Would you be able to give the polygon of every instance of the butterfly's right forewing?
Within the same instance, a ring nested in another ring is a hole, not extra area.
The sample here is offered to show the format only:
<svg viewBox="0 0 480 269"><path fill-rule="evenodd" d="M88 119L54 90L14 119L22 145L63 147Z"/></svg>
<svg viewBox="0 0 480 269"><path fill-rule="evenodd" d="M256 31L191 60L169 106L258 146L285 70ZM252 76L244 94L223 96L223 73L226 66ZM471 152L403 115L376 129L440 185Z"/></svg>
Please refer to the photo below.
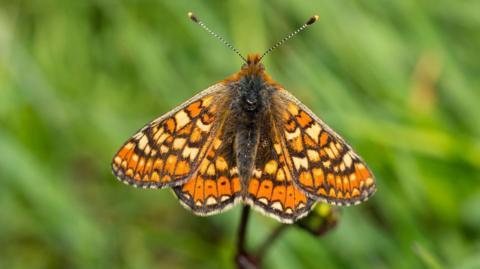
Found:
<svg viewBox="0 0 480 269"><path fill-rule="evenodd" d="M203 91L170 112L148 124L129 139L121 148L114 157L112 163L112 169L117 178L124 182L137 187L152 188L157 188L180 185L193 175L210 149L213 145L213 140L218 130L219 123L223 110L222 106L227 102L226 87L223 83L218 83Z"/></svg>
<svg viewBox="0 0 480 269"><path fill-rule="evenodd" d="M282 151L285 156L295 184L311 197L315 199L337 205L344 205L357 204L369 198L376 190L374 176L365 163L342 138L294 97L284 89L279 88L272 97L273 106L276 110L276 119L274 128L276 128L281 137Z"/></svg>

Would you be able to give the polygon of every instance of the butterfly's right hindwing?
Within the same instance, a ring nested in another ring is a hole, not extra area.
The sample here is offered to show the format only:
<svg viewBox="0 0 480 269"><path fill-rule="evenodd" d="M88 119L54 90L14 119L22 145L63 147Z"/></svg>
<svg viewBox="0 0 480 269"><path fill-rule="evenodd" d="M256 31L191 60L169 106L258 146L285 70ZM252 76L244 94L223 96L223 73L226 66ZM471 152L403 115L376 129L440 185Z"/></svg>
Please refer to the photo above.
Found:
<svg viewBox="0 0 480 269"><path fill-rule="evenodd" d="M300 188L295 185L292 175L286 163L286 156L283 152L281 144L281 138L276 130L273 128L274 122L272 115L268 114L260 123L261 141L258 146L256 158L256 164L246 190L246 194L245 201L255 209L284 223L291 223L307 215L315 204L315 200L305 194Z"/></svg>

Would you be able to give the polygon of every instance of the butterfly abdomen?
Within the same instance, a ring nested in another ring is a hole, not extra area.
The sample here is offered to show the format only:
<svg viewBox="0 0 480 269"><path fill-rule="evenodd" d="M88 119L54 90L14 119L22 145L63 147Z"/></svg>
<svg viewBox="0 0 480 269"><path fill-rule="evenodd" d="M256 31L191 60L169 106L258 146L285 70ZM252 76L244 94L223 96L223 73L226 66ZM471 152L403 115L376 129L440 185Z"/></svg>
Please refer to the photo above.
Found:
<svg viewBox="0 0 480 269"><path fill-rule="evenodd" d="M269 106L268 95L268 90L264 81L261 76L251 75L241 77L233 86L235 93L232 101L231 112L231 119L234 123L236 131L234 141L234 150L240 179L243 186L243 190L247 189L248 182L251 178L255 164L258 146L260 143L262 120L265 116Z"/></svg>
<svg viewBox="0 0 480 269"><path fill-rule="evenodd" d="M255 125L239 126L235 135L234 148L235 156L237 164L239 176L241 181L241 185L245 187L241 188L245 191L249 178L250 180L255 163L258 145L259 143L260 133L257 126Z"/></svg>

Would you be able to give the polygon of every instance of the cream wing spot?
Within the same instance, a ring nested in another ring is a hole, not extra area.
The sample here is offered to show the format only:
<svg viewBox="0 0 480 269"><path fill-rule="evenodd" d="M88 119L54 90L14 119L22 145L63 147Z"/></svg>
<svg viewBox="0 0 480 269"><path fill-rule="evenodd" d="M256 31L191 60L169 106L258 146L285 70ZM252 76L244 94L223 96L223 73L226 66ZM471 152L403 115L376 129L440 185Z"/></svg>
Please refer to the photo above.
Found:
<svg viewBox="0 0 480 269"><path fill-rule="evenodd" d="M317 151L309 149L308 151L307 149L307 155L310 161L314 162L318 162L320 159L320 157Z"/></svg>
<svg viewBox="0 0 480 269"><path fill-rule="evenodd" d="M207 205L212 205L217 204L217 200L213 197L209 197L208 199L207 197L206 204Z"/></svg>
<svg viewBox="0 0 480 269"><path fill-rule="evenodd" d="M160 151L163 155L164 154L169 152L169 148L163 145L161 145L160 147Z"/></svg>
<svg viewBox="0 0 480 269"><path fill-rule="evenodd" d="M186 125L190 122L190 119L186 112L182 110L181 110L175 115L175 119L177 124L176 129L177 131Z"/></svg>
<svg viewBox="0 0 480 269"><path fill-rule="evenodd" d="M198 120L196 124L200 130L204 131L205 132L211 131L210 130L211 125L209 123L208 125L203 123L201 120Z"/></svg>
<svg viewBox="0 0 480 269"><path fill-rule="evenodd" d="M148 142L148 137L147 139L146 135L143 135L140 139L138 143L138 148L141 150L145 150L143 149L147 146Z"/></svg>
<svg viewBox="0 0 480 269"><path fill-rule="evenodd" d="M280 211L283 211L283 207L281 203L277 201L273 203L272 203L271 207Z"/></svg>
<svg viewBox="0 0 480 269"><path fill-rule="evenodd" d="M268 205L268 200L265 198L262 198L258 199L258 201L259 202L265 205Z"/></svg>
<svg viewBox="0 0 480 269"><path fill-rule="evenodd" d="M182 153L182 157L187 158L189 157L191 161L194 161L199 151L199 149L197 148L193 148L186 146L183 151Z"/></svg>
<svg viewBox="0 0 480 269"><path fill-rule="evenodd" d="M300 170L301 167L305 167L303 168L308 169L308 161L306 157L301 158L299 157L292 157L292 159L296 169L299 170Z"/></svg>
<svg viewBox="0 0 480 269"><path fill-rule="evenodd" d="M151 151L151 147L147 144L144 151L145 153L145 155L149 155Z"/></svg>
<svg viewBox="0 0 480 269"><path fill-rule="evenodd" d="M346 167L351 167L352 163L352 159L349 151L348 153L343 156L343 162L344 162Z"/></svg>
<svg viewBox="0 0 480 269"><path fill-rule="evenodd" d="M287 140L292 140L300 136L301 132L299 128L296 128L294 132L292 133L291 133L287 131L285 131L285 136Z"/></svg>
<svg viewBox="0 0 480 269"><path fill-rule="evenodd" d="M231 176L237 175L238 173L238 168L236 167L232 167L234 168L231 168L229 172Z"/></svg>
<svg viewBox="0 0 480 269"><path fill-rule="evenodd" d="M322 129L321 128L318 123L314 123L312 126L307 129L306 128L306 132L317 144L318 142L319 135Z"/></svg>
<svg viewBox="0 0 480 269"><path fill-rule="evenodd" d="M261 171L257 169L256 168L253 172L253 176L257 178L261 178L262 174L262 171Z"/></svg>
<svg viewBox="0 0 480 269"><path fill-rule="evenodd" d="M176 138L173 142L173 148L177 150L182 149L186 142L186 139L184 138Z"/></svg>

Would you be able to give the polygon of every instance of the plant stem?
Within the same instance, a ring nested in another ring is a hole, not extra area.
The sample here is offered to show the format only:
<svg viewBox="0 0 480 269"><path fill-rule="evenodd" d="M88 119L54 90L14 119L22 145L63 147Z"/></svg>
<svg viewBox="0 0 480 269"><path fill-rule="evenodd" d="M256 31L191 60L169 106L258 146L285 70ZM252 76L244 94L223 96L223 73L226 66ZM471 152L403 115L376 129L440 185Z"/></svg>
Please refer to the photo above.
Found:
<svg viewBox="0 0 480 269"><path fill-rule="evenodd" d="M250 255L246 250L245 242L246 240L246 232L249 215L250 211L250 207L247 205L245 205L242 210L240 224L238 232L237 251L235 258L235 261L238 269L258 269L259 267L254 257L250 256Z"/></svg>
<svg viewBox="0 0 480 269"><path fill-rule="evenodd" d="M246 232L250 211L250 207L247 205L245 205L242 210L240 224L238 232L237 250L237 254L246 253L245 249Z"/></svg>

